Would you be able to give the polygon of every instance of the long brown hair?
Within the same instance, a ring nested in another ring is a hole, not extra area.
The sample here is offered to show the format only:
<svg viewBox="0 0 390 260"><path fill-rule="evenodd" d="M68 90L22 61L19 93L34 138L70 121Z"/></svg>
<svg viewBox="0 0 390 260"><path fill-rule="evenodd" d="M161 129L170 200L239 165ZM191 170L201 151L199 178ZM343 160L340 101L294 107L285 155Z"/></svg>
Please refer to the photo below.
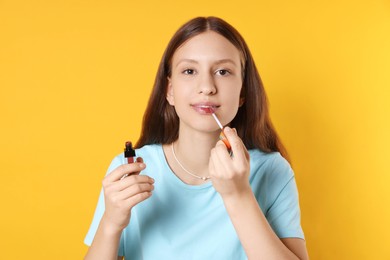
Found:
<svg viewBox="0 0 390 260"><path fill-rule="evenodd" d="M172 57L177 49L185 42L191 38L204 32L211 30L223 36L233 44L240 51L242 62L242 72L243 86L241 95L244 99L244 103L238 110L237 114L230 124L231 127L236 129L239 136L243 141L247 149L257 148L265 152L279 152L288 160L288 155L277 134L270 120L266 94L260 77L251 54L247 45L242 37L236 29L222 19L215 17L197 17L184 24L174 35L170 41L162 57L155 80L153 89L144 115L141 134L136 146L138 148L148 144L168 144L173 142L178 139L179 125L179 119L173 107L168 103L166 99L168 83L168 78L171 74L171 63Z"/></svg>

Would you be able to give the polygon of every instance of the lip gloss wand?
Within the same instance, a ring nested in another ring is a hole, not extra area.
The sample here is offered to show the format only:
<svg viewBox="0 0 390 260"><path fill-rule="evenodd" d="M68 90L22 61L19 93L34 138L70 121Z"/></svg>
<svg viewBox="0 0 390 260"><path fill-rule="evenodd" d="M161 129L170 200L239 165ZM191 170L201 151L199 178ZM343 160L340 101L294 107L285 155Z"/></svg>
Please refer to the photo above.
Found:
<svg viewBox="0 0 390 260"><path fill-rule="evenodd" d="M215 111L212 111L212 115L215 120L220 128L221 130L220 137L219 135L220 140L222 140L227 147L230 154L232 154L231 147L231 146L228 140L223 132L224 127L223 126L219 120L214 112Z"/></svg>

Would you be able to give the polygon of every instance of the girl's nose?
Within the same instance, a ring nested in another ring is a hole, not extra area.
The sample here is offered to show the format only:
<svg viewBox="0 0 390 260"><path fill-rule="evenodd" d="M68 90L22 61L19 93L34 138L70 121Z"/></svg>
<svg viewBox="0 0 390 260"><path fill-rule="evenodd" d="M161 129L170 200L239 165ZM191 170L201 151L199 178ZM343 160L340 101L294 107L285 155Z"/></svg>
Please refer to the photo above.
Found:
<svg viewBox="0 0 390 260"><path fill-rule="evenodd" d="M199 83L199 94L212 95L216 93L217 89L213 78L212 75L207 74L202 77Z"/></svg>

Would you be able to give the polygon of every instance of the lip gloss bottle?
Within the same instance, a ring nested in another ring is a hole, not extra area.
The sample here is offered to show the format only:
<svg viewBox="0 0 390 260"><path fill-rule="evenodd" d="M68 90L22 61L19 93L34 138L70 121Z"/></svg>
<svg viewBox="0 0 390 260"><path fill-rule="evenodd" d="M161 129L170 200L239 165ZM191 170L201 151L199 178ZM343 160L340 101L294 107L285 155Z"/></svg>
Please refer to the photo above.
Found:
<svg viewBox="0 0 390 260"><path fill-rule="evenodd" d="M128 140L125 144L124 152L124 156L127 160L127 162L128 164L136 162L136 155L135 151L132 146L132 143L129 141ZM129 176L129 174L125 174L119 179L121 180Z"/></svg>
<svg viewBox="0 0 390 260"><path fill-rule="evenodd" d="M129 141L128 140L125 144L124 153L124 157L127 158L127 162L130 163L134 163L136 160L136 155L135 151L132 146L132 143Z"/></svg>

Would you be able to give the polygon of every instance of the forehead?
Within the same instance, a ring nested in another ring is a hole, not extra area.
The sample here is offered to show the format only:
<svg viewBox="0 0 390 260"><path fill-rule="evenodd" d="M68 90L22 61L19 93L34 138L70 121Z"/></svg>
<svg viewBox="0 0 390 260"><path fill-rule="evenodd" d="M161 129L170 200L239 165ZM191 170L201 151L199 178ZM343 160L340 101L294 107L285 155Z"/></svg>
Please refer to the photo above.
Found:
<svg viewBox="0 0 390 260"><path fill-rule="evenodd" d="M221 35L215 32L211 31L207 31L191 38L182 44L175 52L172 58L173 65L183 59L191 59L197 61L208 61L229 59L235 61L239 66L240 62L240 52L231 42Z"/></svg>

